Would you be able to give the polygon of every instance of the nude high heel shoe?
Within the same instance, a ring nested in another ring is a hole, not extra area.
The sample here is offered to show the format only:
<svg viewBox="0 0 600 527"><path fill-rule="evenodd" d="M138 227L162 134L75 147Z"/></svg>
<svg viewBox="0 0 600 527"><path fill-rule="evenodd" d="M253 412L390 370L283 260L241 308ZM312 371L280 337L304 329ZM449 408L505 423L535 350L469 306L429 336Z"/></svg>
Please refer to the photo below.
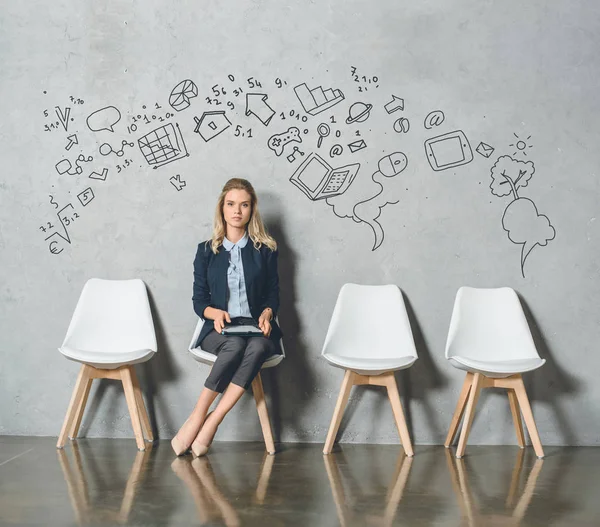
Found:
<svg viewBox="0 0 600 527"><path fill-rule="evenodd" d="M202 444L195 440L194 441L191 446L192 451L195 456L200 457L206 455L212 442L212 438L208 445ZM212 412L211 412L205 417L204 424L208 420ZM215 434L216 436L216 431ZM213 438L214 440L214 435Z"/></svg>

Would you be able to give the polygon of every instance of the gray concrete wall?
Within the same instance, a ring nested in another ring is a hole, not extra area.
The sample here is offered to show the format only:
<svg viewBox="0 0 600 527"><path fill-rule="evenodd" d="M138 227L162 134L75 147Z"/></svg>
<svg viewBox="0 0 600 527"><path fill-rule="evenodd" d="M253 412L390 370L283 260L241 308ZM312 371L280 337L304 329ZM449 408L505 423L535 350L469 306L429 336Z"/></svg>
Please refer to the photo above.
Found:
<svg viewBox="0 0 600 527"><path fill-rule="evenodd" d="M545 444L600 445L598 368L599 229L598 224L599 8L594 1L340 1L168 2L156 1L39 2L4 3L1 11L0 80L2 161L0 255L0 434L58 435L79 365L64 359L58 351L83 284L91 277L144 279L150 291L160 351L140 372L161 437L170 437L187 417L208 373L185 352L196 321L191 303L192 263L197 243L210 235L214 201L226 178L246 176L256 185L266 222L281 246L282 324L288 357L280 367L264 376L272 418L278 440L322 442L325 436L343 374L319 357L337 293L344 282L398 284L408 298L420 360L398 378L415 443L442 443L464 376L444 360L444 346L455 293L461 285L515 288L524 301L545 366L526 378L542 440ZM355 390L343 424L342 441L384 443L398 442L385 394L376 388ZM351 187L339 197L313 201L289 179L311 153L317 153L333 168L356 163L361 165ZM82 429L90 436L131 437L131 428L121 388L109 380L94 387ZM471 443L515 443L506 395L494 392L482 396ZM140 138L169 123L178 125L189 155L153 170L137 144ZM224 423L218 439L259 440L260 431L252 399L247 396ZM293 87L341 89L345 100L313 116L301 105ZM231 125L215 138L194 132L196 116L222 109ZM169 107L170 90L187 78L199 88L187 109ZM270 137L297 126L303 142L290 142L280 157L266 145ZM393 153L405 153L409 165L398 175L378 173L378 161ZM516 181L522 212L511 206L515 196L499 183L503 171ZM317 125L328 122L331 133L317 149ZM268 95L251 102L250 115L245 115L246 92ZM404 99L404 109L387 113L393 95ZM116 152L125 140L124 156L98 151L105 142ZM56 215L62 208L70 221L67 236ZM367 146L353 154L347 145L362 138ZM481 141L495 150L488 158L479 153ZM424 148L439 136L432 159ZM119 109L100 112L86 125L90 113L111 106ZM288 161L295 145L305 154ZM338 142L344 152L329 151Z"/></svg>

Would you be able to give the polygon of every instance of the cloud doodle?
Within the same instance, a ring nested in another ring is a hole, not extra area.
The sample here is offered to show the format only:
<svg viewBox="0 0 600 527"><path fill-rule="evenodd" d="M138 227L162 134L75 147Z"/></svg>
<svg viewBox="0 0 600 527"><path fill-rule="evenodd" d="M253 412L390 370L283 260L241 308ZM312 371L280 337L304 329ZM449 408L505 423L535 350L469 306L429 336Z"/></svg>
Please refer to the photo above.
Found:
<svg viewBox="0 0 600 527"><path fill-rule="evenodd" d="M383 208L389 204L399 203L403 187L402 179L397 176L408 166L408 160L405 154L401 152L395 152L380 159L377 171L369 178L357 178L352 186L343 195L325 200L331 206L335 215L341 218L350 218L358 223L363 222L369 225L373 231L375 241L372 249L373 251L380 247L384 240L384 231L382 225L377 221Z"/></svg>

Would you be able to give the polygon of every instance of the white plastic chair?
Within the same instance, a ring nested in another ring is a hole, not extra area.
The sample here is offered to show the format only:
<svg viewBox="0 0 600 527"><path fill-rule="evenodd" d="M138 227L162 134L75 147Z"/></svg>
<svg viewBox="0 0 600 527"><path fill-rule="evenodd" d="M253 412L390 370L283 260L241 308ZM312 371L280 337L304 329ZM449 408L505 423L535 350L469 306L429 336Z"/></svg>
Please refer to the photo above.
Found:
<svg viewBox="0 0 600 527"><path fill-rule="evenodd" d="M367 285L345 284L340 291L332 316L322 352L322 357L334 366L344 369L345 374L328 433L323 453L328 455L333 447L335 440L351 390L354 385L377 385L386 387L404 450L408 456L412 456L413 452L396 382L394 371L409 368L418 358L406 309L401 291L394 285Z"/></svg>
<svg viewBox="0 0 600 527"><path fill-rule="evenodd" d="M83 363L81 368L56 447L63 448L68 434L71 439L76 438L80 426L92 381L97 378L106 378L122 381L138 449L144 450L144 432L149 441L153 441L153 435L138 379L133 365L149 360L157 351L156 337L146 288L142 280L106 280L93 278L86 282L76 307L64 341L59 350L67 359Z"/></svg>
<svg viewBox="0 0 600 527"><path fill-rule="evenodd" d="M252 390L267 451L270 455L274 455L276 451L264 394L264 390L260 371L252 382ZM195 360L208 365L212 367L218 357L214 354L203 350L200 346L196 346L197 341L204 323L203 319L199 318L188 349ZM264 362L261 369L270 368L278 365L285 358L285 351L281 340L280 345L282 354L273 355Z"/></svg>
<svg viewBox="0 0 600 527"><path fill-rule="evenodd" d="M518 442L521 448L526 447L520 413L522 412L537 456L541 458L544 454L521 374L538 368L546 362L539 357L520 302L514 290L508 287L489 289L461 287L456 296L446 347L446 357L454 367L467 372L445 443L447 449L452 443L464 412L465 417L456 454L459 459L464 455L467 440L473 420L475 408L481 389L487 387L506 388Z"/></svg>

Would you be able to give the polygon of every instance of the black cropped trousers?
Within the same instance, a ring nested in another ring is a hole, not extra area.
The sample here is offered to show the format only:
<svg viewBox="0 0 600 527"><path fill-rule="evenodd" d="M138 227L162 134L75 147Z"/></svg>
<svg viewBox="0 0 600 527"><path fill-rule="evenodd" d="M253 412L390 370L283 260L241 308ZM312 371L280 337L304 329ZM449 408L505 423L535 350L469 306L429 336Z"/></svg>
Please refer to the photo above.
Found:
<svg viewBox="0 0 600 527"><path fill-rule="evenodd" d="M206 351L215 354L217 358L205 383L205 388L221 393L231 382L247 390L267 359L278 352L276 344L271 340L263 336L252 337L225 336L213 330L201 341L201 348Z"/></svg>

